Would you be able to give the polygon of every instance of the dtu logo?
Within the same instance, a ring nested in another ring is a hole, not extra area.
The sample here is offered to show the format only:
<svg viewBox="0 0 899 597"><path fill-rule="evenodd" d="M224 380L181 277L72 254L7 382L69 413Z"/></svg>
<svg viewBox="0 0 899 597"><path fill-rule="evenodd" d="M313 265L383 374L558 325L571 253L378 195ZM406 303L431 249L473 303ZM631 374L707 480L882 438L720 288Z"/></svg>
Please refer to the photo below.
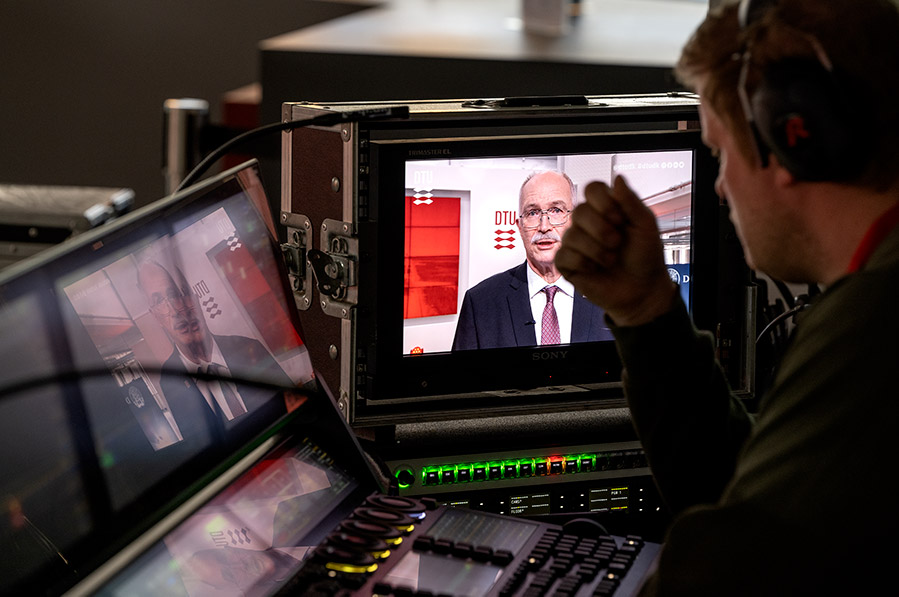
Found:
<svg viewBox="0 0 899 597"><path fill-rule="evenodd" d="M413 198L414 196L413 203L416 205L423 205L421 204L429 205L434 202L433 198L432 200L433 194L430 189L418 188L414 188Z"/></svg>
<svg viewBox="0 0 899 597"><path fill-rule="evenodd" d="M513 211L496 211L494 224L498 227L503 226L511 226L508 230L499 228L494 231L495 236L494 240L497 244L493 247L497 250L506 249L513 249L515 245L515 228L513 227L517 221L517 214Z"/></svg>
<svg viewBox="0 0 899 597"><path fill-rule="evenodd" d="M498 250L503 249L514 249L515 232L513 228L508 230L495 230L496 235L494 239L497 244L493 247Z"/></svg>

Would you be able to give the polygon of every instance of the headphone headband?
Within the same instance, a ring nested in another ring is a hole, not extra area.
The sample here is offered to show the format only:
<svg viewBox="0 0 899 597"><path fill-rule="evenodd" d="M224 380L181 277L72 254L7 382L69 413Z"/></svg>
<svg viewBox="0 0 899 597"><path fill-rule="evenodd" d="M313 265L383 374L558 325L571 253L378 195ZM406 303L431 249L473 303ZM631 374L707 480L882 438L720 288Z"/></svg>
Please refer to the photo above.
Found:
<svg viewBox="0 0 899 597"><path fill-rule="evenodd" d="M769 10L771 6L777 3L777 0L741 0L739 5L737 14L738 18L738 22L740 29L744 31L751 25L759 20L763 14Z"/></svg>
<svg viewBox="0 0 899 597"><path fill-rule="evenodd" d="M747 39L740 58L742 62L736 90L747 122L751 130L762 167L767 167L770 153L799 180L834 180L838 178L851 178L858 170L852 155L860 155L859 138L850 125L844 91L836 81L831 61L819 40L812 34L800 30L795 33L807 41L814 54L814 58L800 56L782 59L764 66L761 81L750 91L747 87L752 60L752 43ZM779 4L779 0L741 0L737 10L738 25L744 34L770 10Z"/></svg>

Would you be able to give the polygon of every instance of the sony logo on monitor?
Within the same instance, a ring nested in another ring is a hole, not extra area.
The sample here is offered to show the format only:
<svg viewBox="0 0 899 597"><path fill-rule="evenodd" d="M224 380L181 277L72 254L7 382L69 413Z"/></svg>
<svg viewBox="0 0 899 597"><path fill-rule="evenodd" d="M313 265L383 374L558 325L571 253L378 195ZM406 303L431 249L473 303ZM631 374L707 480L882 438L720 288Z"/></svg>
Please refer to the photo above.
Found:
<svg viewBox="0 0 899 597"><path fill-rule="evenodd" d="M541 351L532 353L532 360L538 361L553 360L563 359L567 358L568 350L556 350L554 351Z"/></svg>

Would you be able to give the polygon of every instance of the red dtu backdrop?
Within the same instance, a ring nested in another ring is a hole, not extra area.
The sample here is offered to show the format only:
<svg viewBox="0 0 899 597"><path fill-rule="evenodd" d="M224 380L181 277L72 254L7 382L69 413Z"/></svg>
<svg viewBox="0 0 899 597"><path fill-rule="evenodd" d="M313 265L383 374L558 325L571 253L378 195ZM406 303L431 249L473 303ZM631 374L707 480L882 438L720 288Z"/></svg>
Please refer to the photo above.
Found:
<svg viewBox="0 0 899 597"><path fill-rule="evenodd" d="M276 279L277 272L270 272L269 277L261 270L248 249L240 244L231 246L224 241L210 252L213 259L225 276L237 298L243 305L271 351L276 355L289 353L303 344L283 305L279 302L280 290L274 290L268 281Z"/></svg>
<svg viewBox="0 0 899 597"><path fill-rule="evenodd" d="M405 200L405 260L404 319L453 314L457 311L459 285L460 197L417 197L407 196Z"/></svg>

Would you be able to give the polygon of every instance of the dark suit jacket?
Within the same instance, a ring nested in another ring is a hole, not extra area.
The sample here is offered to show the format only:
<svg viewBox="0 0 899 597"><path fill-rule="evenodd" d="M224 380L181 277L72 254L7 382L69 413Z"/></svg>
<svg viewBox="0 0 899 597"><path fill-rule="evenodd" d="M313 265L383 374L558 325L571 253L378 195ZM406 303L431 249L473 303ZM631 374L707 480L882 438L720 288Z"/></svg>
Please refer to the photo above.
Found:
<svg viewBox="0 0 899 597"><path fill-rule="evenodd" d="M527 262L486 279L465 292L458 320L452 350L464 350L537 345L535 326L528 295L527 266ZM615 339L604 321L604 311L579 294L575 292L572 323L572 343Z"/></svg>
<svg viewBox="0 0 899 597"><path fill-rule="evenodd" d="M238 391L246 406L248 413L229 422L216 421L214 414L193 379L187 372L176 348L164 364L165 374L161 377L160 386L184 439L202 438L202 443L223 430L241 422L248 417L277 416L286 412L283 398L276 390L240 384L240 379L265 382L285 387L295 386L264 346L255 339L239 336L213 336L235 381Z"/></svg>

